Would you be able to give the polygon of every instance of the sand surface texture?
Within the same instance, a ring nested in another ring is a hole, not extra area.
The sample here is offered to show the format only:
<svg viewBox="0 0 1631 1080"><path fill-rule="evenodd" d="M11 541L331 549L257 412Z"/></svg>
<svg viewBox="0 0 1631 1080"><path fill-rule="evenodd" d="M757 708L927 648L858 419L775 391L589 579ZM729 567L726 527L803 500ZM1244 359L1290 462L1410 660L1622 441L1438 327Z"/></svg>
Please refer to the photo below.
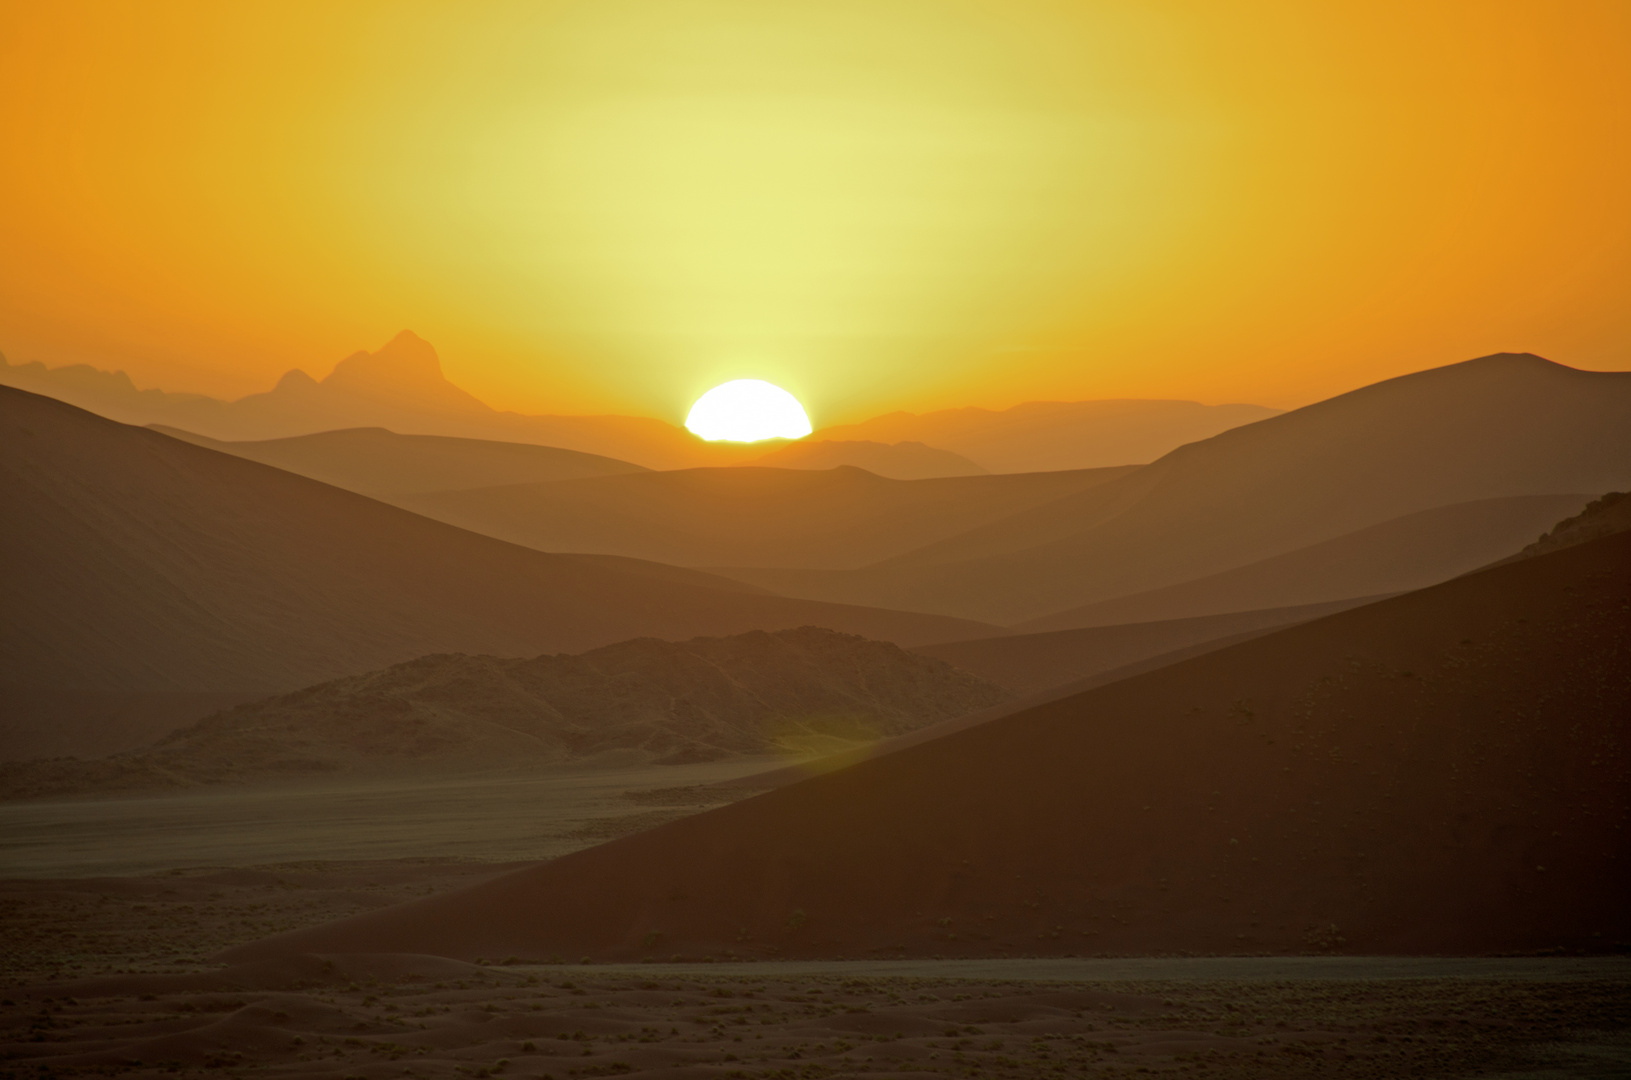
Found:
<svg viewBox="0 0 1631 1080"><path fill-rule="evenodd" d="M738 1078L1200 1075L1217 1077L1614 1076L1631 1061L1624 978L1561 981L1454 979L1375 982L1056 982L821 974L752 976L487 967L427 957L306 956L194 975L124 975L8 988L0 1048L14 1074L163 1076L200 1070L269 1077L707 1077Z"/></svg>

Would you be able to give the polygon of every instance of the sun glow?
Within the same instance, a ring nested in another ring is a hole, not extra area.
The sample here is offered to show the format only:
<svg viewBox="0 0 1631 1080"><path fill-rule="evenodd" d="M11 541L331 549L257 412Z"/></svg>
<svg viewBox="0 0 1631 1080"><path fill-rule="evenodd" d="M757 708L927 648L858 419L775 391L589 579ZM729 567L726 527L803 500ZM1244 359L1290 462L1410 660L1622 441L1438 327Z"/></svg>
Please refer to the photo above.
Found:
<svg viewBox="0 0 1631 1080"><path fill-rule="evenodd" d="M697 436L709 441L753 442L772 438L795 439L811 434L812 427L803 407L793 395L772 383L755 379L740 379L721 384L703 394L693 405L684 425Z"/></svg>

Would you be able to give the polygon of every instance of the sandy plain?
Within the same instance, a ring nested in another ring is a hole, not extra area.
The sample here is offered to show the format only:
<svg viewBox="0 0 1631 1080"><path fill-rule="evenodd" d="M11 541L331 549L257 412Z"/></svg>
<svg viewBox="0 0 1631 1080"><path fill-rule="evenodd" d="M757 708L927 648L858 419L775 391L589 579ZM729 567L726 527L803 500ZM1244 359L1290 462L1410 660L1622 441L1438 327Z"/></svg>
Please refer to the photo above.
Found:
<svg viewBox="0 0 1631 1080"><path fill-rule="evenodd" d="M0 878L17 878L147 874L170 870L286 863L339 862L405 858L505 862L549 859L740 797L749 790L701 791L702 787L751 776L788 763L785 758L742 758L724 762L618 769L533 771L526 774L289 783L110 798L62 799L0 804Z"/></svg>

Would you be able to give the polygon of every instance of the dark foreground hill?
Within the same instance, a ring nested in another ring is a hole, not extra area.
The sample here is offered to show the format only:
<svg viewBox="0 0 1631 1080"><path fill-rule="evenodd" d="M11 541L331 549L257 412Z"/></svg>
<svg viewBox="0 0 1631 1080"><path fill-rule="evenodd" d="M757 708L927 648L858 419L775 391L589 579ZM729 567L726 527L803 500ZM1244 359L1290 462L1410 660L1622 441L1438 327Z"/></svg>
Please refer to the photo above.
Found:
<svg viewBox="0 0 1631 1080"><path fill-rule="evenodd" d="M1400 954L1622 949L1631 943L1631 654L1631 534L1619 534L1324 618L959 732L489 882L229 951L232 960L305 952L412 952L457 957L586 955L609 959L681 954L811 956L1350 952Z"/></svg>
<svg viewBox="0 0 1631 1080"><path fill-rule="evenodd" d="M643 635L675 639L814 624L908 645L976 636L990 628L943 618L783 599L694 571L605 557L549 555L472 533L280 470L101 418L49 398L0 387L0 676L0 683L106 690L278 692L442 651L520 656L587 649Z"/></svg>
<svg viewBox="0 0 1631 1080"><path fill-rule="evenodd" d="M0 766L0 795L7 797L191 785L303 775L510 769L560 764L672 764L774 753L802 753L895 735L1007 701L1010 692L938 660L904 651L895 645L812 627L670 643L645 637L578 654L509 659L488 656L436 655L233 708L168 736L146 750L99 761L49 761Z"/></svg>

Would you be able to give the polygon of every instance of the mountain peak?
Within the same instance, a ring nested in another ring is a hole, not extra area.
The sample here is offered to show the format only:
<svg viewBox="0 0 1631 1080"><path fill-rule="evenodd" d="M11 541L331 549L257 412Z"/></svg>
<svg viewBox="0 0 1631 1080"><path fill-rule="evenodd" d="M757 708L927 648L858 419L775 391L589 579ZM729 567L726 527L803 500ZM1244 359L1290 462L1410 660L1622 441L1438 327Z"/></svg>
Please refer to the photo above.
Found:
<svg viewBox="0 0 1631 1080"><path fill-rule="evenodd" d="M424 387L445 382L438 355L431 345L410 331L404 330L374 353L357 352L340 361L322 383L336 389L364 389L375 390L385 385L403 388L414 386Z"/></svg>

